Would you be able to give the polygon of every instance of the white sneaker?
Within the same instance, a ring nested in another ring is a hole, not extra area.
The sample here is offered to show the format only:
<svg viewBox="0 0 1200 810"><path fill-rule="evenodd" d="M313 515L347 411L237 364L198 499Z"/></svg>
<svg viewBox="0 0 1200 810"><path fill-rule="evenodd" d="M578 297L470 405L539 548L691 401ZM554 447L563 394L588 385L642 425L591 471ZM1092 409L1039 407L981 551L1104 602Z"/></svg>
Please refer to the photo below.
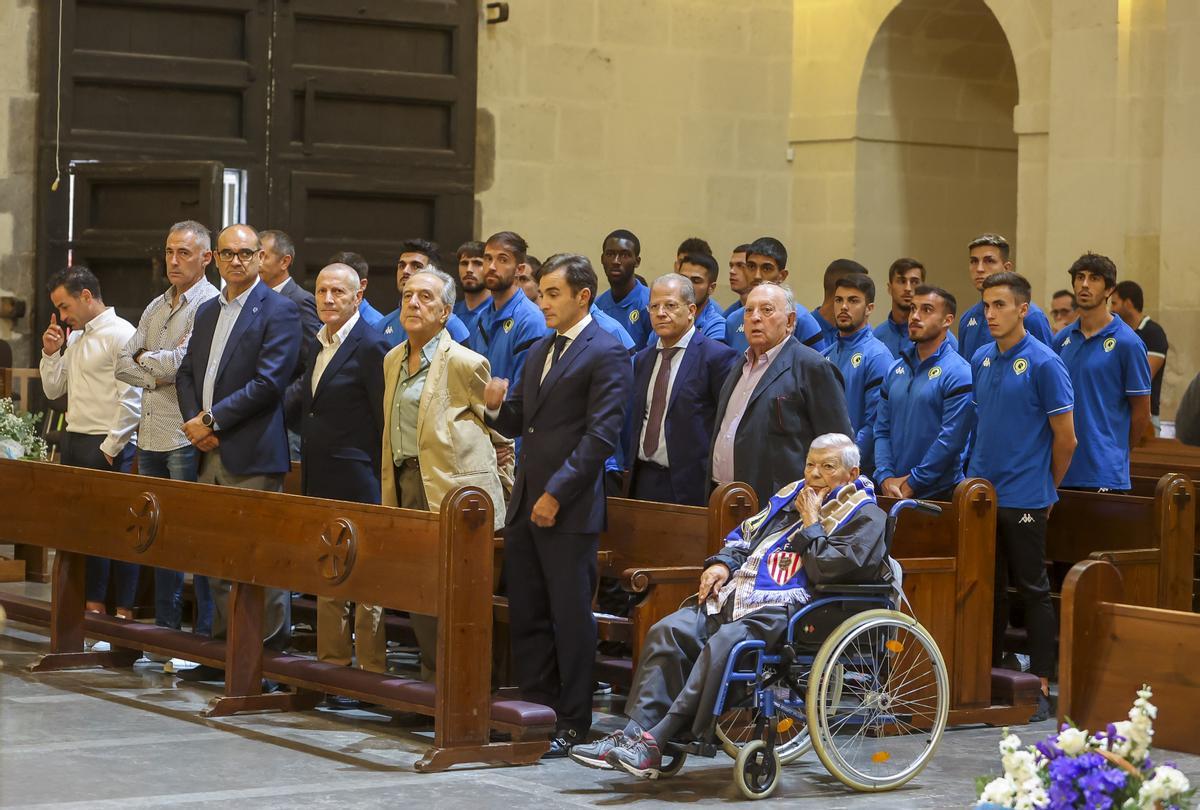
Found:
<svg viewBox="0 0 1200 810"><path fill-rule="evenodd" d="M196 668L200 664L184 659L176 658L172 658L163 663L163 670L164 674L172 674Z"/></svg>

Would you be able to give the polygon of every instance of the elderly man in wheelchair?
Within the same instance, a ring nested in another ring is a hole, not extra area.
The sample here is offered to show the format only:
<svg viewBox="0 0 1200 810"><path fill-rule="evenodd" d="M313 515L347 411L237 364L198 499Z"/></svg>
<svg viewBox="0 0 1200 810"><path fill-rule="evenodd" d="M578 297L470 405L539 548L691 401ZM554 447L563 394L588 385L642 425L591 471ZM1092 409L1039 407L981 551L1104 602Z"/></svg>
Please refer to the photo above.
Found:
<svg viewBox="0 0 1200 810"><path fill-rule="evenodd" d="M827 637L830 623L803 618L818 602L853 603L848 610L834 611L837 624L868 607L892 607L891 582L898 588L899 569L887 554L893 520L877 504L872 483L859 472L859 450L849 436L827 433L811 442L803 479L782 488L761 511L730 533L721 552L707 560L700 579L697 606L682 608L657 623L646 636L626 706L627 726L591 744L572 747L570 757L589 768L620 769L640 778L655 778L678 771L677 764L664 767L664 754L679 750L680 740L711 741L715 732L730 755L738 753L738 744L723 733L714 716L733 701L732 681L752 687L749 699L772 718L767 732L771 758L778 731L804 729L804 695L789 703L801 688L794 678L786 679L778 710L763 692L781 689L773 669L786 673L793 664L800 637L822 624ZM855 651L844 651L824 668L838 673L834 692L825 691L819 721L840 723L831 736L851 729L835 708L869 678L859 671L865 642L886 638L887 645L901 645L893 626L852 642ZM856 585L870 596L813 597L828 583ZM783 647L785 658L760 653L749 673L739 673L734 664L746 651L770 651ZM873 729L887 734L913 718L879 720L872 714ZM751 781L777 783L776 767L763 778L760 765L749 765ZM841 780L860 789L884 789L871 779ZM867 669L879 680L880 662L872 661ZM788 705L800 721L798 726L786 717ZM882 610L906 622L916 623L893 610ZM762 789L742 789L757 799ZM862 721L861 705L851 711Z"/></svg>

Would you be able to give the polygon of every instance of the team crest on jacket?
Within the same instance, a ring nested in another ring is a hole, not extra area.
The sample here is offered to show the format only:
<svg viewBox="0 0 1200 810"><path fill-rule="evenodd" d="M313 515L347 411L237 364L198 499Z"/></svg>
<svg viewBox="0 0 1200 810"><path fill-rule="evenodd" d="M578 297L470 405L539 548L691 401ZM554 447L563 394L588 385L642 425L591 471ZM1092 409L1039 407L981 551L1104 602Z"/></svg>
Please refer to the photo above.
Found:
<svg viewBox="0 0 1200 810"><path fill-rule="evenodd" d="M1019 375L1024 373L1028 367L1028 361L1024 358L1019 358L1014 361L1012 368L1015 374Z"/></svg>
<svg viewBox="0 0 1200 810"><path fill-rule="evenodd" d="M862 352L856 353L851 357L851 363L852 367L856 368L860 366L863 359Z"/></svg>
<svg viewBox="0 0 1200 810"><path fill-rule="evenodd" d="M509 318L504 321L502 327L504 332L507 333L511 331L514 325L514 319Z"/></svg>
<svg viewBox="0 0 1200 810"><path fill-rule="evenodd" d="M1103 348L1104 352L1108 353L1112 351L1115 347L1117 342L1115 338L1110 337L1104 341Z"/></svg>
<svg viewBox="0 0 1200 810"><path fill-rule="evenodd" d="M640 316L639 310L633 309L629 314L628 318L631 323L635 323L639 320Z"/></svg>
<svg viewBox="0 0 1200 810"><path fill-rule="evenodd" d="M928 379L933 380L939 377L941 373L941 369L940 366L936 366L928 370Z"/></svg>
<svg viewBox="0 0 1200 810"><path fill-rule="evenodd" d="M802 566L802 558L800 554L788 551L777 551L769 555L767 562L767 569L770 576L778 585L783 586L795 576Z"/></svg>

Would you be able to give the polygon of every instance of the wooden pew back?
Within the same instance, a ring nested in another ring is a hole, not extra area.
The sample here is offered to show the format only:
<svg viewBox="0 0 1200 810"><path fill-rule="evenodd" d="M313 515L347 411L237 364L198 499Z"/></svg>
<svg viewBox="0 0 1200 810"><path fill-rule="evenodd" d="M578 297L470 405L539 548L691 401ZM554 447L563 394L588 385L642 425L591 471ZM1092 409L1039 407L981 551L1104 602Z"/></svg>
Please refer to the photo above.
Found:
<svg viewBox="0 0 1200 810"><path fill-rule="evenodd" d="M57 548L51 627L53 653L78 653L83 643L83 573L80 555L90 554L234 581L227 658L227 694L232 682L257 684L262 665L261 587L274 587L439 616L434 747L423 762L426 770L462 761L486 761L489 755L492 582L492 503L480 489L465 487L448 494L439 514L151 478L32 462L0 460L0 492L5 493L4 530L5 540Z"/></svg>
<svg viewBox="0 0 1200 810"><path fill-rule="evenodd" d="M1200 703L1200 680L1195 679L1195 662L1200 655L1200 616L1190 612L1158 609L1127 603L1120 572L1106 561L1088 560L1073 567L1064 582L1060 647L1059 722L1068 717L1080 727L1095 731L1124 718L1143 683L1150 683L1159 712L1155 725L1155 744L1166 749L1200 754L1200 743L1194 732L1194 710Z"/></svg>

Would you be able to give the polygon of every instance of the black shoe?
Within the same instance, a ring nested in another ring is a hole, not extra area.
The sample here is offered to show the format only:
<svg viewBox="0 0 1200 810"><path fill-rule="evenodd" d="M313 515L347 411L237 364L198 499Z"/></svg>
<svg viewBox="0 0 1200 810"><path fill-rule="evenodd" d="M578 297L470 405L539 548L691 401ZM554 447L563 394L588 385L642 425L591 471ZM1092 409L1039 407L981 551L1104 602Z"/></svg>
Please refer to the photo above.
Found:
<svg viewBox="0 0 1200 810"><path fill-rule="evenodd" d="M225 678L225 673L223 669L203 664L193 668L176 673L176 677L186 682L224 682Z"/></svg>
<svg viewBox="0 0 1200 810"><path fill-rule="evenodd" d="M355 710L363 708L363 702L355 698L330 693L326 695L324 703L327 708L335 710Z"/></svg>
<svg viewBox="0 0 1200 810"><path fill-rule="evenodd" d="M1057 698L1055 697L1039 693L1038 698L1037 709L1029 721L1031 723L1041 722L1055 717L1057 712Z"/></svg>
<svg viewBox="0 0 1200 810"><path fill-rule="evenodd" d="M572 746L581 741L583 737L579 732L569 729L559 729L550 741L550 747L548 751L542 755L542 759L566 758Z"/></svg>

